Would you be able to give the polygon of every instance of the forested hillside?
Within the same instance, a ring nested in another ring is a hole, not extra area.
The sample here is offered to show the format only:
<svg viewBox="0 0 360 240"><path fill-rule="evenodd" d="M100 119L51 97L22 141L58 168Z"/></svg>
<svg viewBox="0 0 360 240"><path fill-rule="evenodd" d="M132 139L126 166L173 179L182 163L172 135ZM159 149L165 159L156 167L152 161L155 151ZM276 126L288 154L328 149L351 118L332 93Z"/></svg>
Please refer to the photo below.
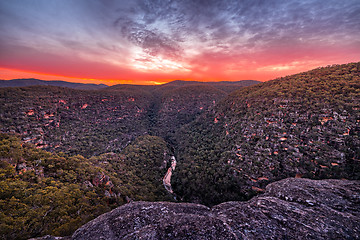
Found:
<svg viewBox="0 0 360 240"><path fill-rule="evenodd" d="M173 178L175 191L187 201L194 201L211 205L225 201L246 199L255 193L264 191L264 186L270 182L288 177L304 177L317 179L326 178L341 178L360 179L360 173L360 124L360 62L316 69L311 71L281 78L239 90L231 94L214 108L177 132L177 151L179 164Z"/></svg>
<svg viewBox="0 0 360 240"><path fill-rule="evenodd" d="M162 178L169 164L170 154L165 142L159 137L144 136L137 139L119 154L109 153L88 159L79 155L73 156L68 156L62 153L56 154L47 152L27 143L23 143L15 136L0 134L0 239L26 239L47 234L62 236L70 235L78 227L101 214L130 201L171 201L171 197L167 193L162 184Z"/></svg>
<svg viewBox="0 0 360 240"><path fill-rule="evenodd" d="M3 132L15 132L21 134L25 142L33 143L39 148L54 151L61 151L73 154L81 154L85 156L92 156L121 149L137 137L147 133L147 111L151 96L136 92L118 91L114 92L92 91L84 91L65 88L36 86L23 88L0 88L0 100L2 106L0 110L1 122L1 128Z"/></svg>
<svg viewBox="0 0 360 240"><path fill-rule="evenodd" d="M158 135L165 138L169 136L183 125L191 121L211 107L227 94L215 86L224 87L230 83L212 83L213 87L206 83L200 83L177 81L159 86L123 85L118 85L95 91L88 91L49 86L37 86L17 88L0 88L0 128L2 132L12 132L21 134L23 141L35 144L37 148L57 152L62 151L71 155L78 154L89 157L108 152L119 152L137 137L147 134ZM239 88L249 84L255 84L256 80L232 83L233 89Z"/></svg>

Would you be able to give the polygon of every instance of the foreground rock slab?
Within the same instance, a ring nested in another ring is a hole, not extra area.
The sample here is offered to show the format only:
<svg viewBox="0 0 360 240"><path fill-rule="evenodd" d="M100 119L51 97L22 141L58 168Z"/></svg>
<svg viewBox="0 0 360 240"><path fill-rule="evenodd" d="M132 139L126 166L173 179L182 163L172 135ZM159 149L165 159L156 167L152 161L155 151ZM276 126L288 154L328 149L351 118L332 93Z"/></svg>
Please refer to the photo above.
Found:
<svg viewBox="0 0 360 240"><path fill-rule="evenodd" d="M120 207L102 215L78 229L70 239L360 239L360 181L338 180L314 180L289 178L267 185L265 193L246 202L228 202L209 208L202 205L188 203L146 202L135 202Z"/></svg>

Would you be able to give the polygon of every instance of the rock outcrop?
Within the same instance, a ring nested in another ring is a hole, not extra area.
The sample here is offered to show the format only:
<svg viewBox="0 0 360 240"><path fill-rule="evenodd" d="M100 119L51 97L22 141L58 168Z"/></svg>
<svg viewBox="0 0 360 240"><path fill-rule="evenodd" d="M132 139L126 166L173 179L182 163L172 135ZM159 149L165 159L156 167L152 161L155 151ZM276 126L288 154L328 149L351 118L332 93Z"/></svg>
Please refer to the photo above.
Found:
<svg viewBox="0 0 360 240"><path fill-rule="evenodd" d="M209 208L202 205L189 203L151 202L135 202L127 204L102 215L81 227L72 235L71 239L184 239L360 239L360 181L338 180L316 180L289 178L267 185L265 193L246 202L228 202Z"/></svg>

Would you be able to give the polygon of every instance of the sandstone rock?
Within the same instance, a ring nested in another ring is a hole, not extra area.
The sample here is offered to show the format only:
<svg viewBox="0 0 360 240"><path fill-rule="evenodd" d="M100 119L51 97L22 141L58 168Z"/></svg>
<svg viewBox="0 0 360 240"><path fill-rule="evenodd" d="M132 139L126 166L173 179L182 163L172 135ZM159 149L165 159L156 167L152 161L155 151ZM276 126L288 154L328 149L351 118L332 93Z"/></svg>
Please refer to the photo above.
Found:
<svg viewBox="0 0 360 240"><path fill-rule="evenodd" d="M353 239L358 239L360 236L360 227L359 223L360 217L360 181L334 180L320 180L298 179L292 178L269 184L266 189L266 193L247 202L227 202L214 207L211 211L228 224L240 239Z"/></svg>
<svg viewBox="0 0 360 240"><path fill-rule="evenodd" d="M360 181L336 180L316 180L289 178L267 185L265 193L246 202L227 202L216 206L211 209L205 206L190 203L150 202L133 202L120 207L102 215L78 229L70 239L190 239L360 239Z"/></svg>

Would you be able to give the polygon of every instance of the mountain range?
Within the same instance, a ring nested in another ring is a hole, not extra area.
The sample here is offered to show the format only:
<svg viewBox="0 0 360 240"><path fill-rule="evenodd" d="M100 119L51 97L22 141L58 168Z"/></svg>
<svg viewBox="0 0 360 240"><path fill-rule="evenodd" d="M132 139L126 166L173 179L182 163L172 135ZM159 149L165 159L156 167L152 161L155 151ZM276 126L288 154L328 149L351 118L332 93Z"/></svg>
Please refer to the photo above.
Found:
<svg viewBox="0 0 360 240"><path fill-rule="evenodd" d="M52 86L65 87L77 89L88 90L95 90L104 88L109 86L102 84L90 84L78 83L62 81L57 81L53 80L49 81L42 80L30 78L31 79L20 79L4 80L0 80L0 87L16 87L37 86Z"/></svg>

